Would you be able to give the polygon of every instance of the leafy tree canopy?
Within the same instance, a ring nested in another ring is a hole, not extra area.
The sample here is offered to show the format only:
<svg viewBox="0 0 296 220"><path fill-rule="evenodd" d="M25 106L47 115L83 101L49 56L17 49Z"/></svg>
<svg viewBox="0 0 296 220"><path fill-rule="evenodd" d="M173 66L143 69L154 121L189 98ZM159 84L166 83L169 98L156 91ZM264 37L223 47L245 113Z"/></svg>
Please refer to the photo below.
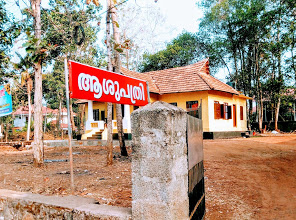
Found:
<svg viewBox="0 0 296 220"><path fill-rule="evenodd" d="M13 40L19 35L21 31L21 27L17 24L14 22L13 17L9 14L8 13L5 8L5 2L4 0L0 0L0 83L7 81L10 77L14 76L9 72L9 64L10 62L9 53L12 46Z"/></svg>
<svg viewBox="0 0 296 220"><path fill-rule="evenodd" d="M65 55L69 59L93 66L99 67L105 64L103 53L96 43L99 27L97 24L100 19L98 15L100 8L93 5L85 6L84 1L67 1L51 0L50 4L53 8L42 12L43 27L44 33L44 37L43 41L47 43L49 48L50 52L47 58L48 62L54 60L52 73L45 74L43 78L43 89L45 98L52 108L59 108L59 102L65 103L64 60ZM79 42L82 38L84 41Z"/></svg>
<svg viewBox="0 0 296 220"><path fill-rule="evenodd" d="M147 54L149 53L144 54L144 60L139 69L142 72L152 71L166 69L176 67L184 66L195 62L199 60L205 54L201 54L199 48L198 39L195 34L190 33L186 32L179 36L167 45L166 49L160 51L154 54Z"/></svg>

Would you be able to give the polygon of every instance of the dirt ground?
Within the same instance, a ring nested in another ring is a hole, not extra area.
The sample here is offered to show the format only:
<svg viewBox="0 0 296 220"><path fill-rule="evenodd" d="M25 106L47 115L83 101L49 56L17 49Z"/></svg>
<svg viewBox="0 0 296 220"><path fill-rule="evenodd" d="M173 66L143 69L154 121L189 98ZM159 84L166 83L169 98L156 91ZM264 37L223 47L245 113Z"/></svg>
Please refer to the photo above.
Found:
<svg viewBox="0 0 296 220"><path fill-rule="evenodd" d="M27 150L18 151L11 147L5 146L0 148L0 155L1 159L0 166L0 188L9 189L19 191L36 193L46 195L67 195L71 194L69 155L67 147L52 148L46 149L44 154L45 164L43 168L34 168L32 163L33 159L32 152ZM131 162L130 158L126 159L119 158L119 147L114 148L114 158L112 166L106 166L106 151L105 147L99 147L73 147L74 175L75 195L95 198L101 204L106 204L127 207L131 207ZM129 153L132 150L128 149Z"/></svg>
<svg viewBox="0 0 296 220"><path fill-rule="evenodd" d="M204 141L204 149L205 163L207 219L296 219L296 135L278 135L280 136L246 138L223 140L212 140Z"/></svg>
<svg viewBox="0 0 296 220"><path fill-rule="evenodd" d="M206 219L296 219L296 135L275 135L273 136L217 140L204 140L205 181L206 195ZM131 159L120 159L118 146L114 150L115 157L113 166L106 167L106 151L104 147L77 147L73 148L74 156L74 169L75 195L95 198L101 204L107 204L127 207L131 207ZM71 193L69 169L68 152L68 148L54 148L46 149L45 154L46 162L44 168L32 168L32 152L27 150L19 151L11 147L0 147L0 188L37 193L48 195L66 195Z"/></svg>

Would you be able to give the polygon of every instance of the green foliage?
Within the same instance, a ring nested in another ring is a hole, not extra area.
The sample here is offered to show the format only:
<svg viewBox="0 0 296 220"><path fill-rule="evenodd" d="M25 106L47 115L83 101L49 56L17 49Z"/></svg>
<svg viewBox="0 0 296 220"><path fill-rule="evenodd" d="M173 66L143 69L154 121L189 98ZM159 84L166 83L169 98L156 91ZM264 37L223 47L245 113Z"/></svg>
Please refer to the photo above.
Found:
<svg viewBox="0 0 296 220"><path fill-rule="evenodd" d="M13 76L13 74L12 73L8 71L10 62L9 51L12 46L13 40L20 34L21 30L21 26L15 23L12 16L8 14L5 8L5 2L4 0L0 0L0 84L4 83L2 82L7 82L9 78Z"/></svg>
<svg viewBox="0 0 296 220"><path fill-rule="evenodd" d="M167 45L166 49L160 51L155 54L144 54L144 60L139 69L141 72L145 72L150 71L159 70L176 67L183 66L193 63L197 61L202 57L205 58L204 55L207 54L206 51L201 52L199 42L197 36L191 33L186 32L182 34L175 39Z"/></svg>
<svg viewBox="0 0 296 220"><path fill-rule="evenodd" d="M275 107L284 93L285 87L293 83L292 78L296 79L295 58L295 1L287 0L269 0L265 1L257 0L225 0L221 1L211 0L203 0L200 4L203 8L205 12L205 16L201 21L198 35L202 41L207 42L220 56L216 57L228 66L230 71L229 80L235 82L236 88L251 97L255 97L258 102L263 98L271 101Z"/></svg>
<svg viewBox="0 0 296 220"><path fill-rule="evenodd" d="M30 127L30 131L33 132L34 130L34 120L31 120ZM24 128L23 126L22 131L26 132L28 128L28 122L26 122Z"/></svg>
<svg viewBox="0 0 296 220"><path fill-rule="evenodd" d="M104 65L105 62L101 52L96 44L98 29L97 22L101 19L98 15L100 8L93 5L90 5L85 8L84 1L72 1L66 0L62 1L54 0L50 0L51 9L45 10L42 11L42 19L44 36L43 41L45 41L48 46L47 48L49 52L46 58L47 61L52 63L53 68L52 73L48 73L43 76L43 90L44 96L51 108L55 109L59 108L59 103L62 102L62 105L65 106L65 87L64 64L64 58L66 55L69 60L74 60L86 64L94 66L99 66ZM82 34L81 27L85 35L84 40L81 45L77 45L77 39L78 41L82 38L81 34ZM92 21L96 21L94 25ZM76 33L75 30L79 30Z"/></svg>

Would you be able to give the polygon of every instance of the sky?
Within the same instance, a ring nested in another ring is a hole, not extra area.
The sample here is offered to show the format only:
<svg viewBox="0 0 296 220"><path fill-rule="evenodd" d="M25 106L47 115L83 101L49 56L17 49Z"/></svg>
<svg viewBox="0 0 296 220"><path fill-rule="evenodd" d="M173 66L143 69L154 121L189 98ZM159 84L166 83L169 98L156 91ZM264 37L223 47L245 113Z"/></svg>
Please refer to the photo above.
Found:
<svg viewBox="0 0 296 220"><path fill-rule="evenodd" d="M164 49L166 44L179 35L183 32L188 31L193 33L198 31L199 20L203 15L202 11L198 8L197 4L198 0L159 0L156 2L153 0L128 0L125 4L129 4L135 6L144 11L146 7L150 7L164 19L162 23L158 25L158 29L155 30L153 39L158 42L149 48L148 43L144 43L143 46L147 45L147 51L152 52L157 52L157 50ZM7 7L10 12L12 12L17 19L22 19L20 8L24 7L29 4L29 0L7 0ZM102 29L98 35L98 39L103 39L105 33L104 30L105 30L104 15L102 15L102 23L101 25ZM222 70L215 76L224 81L225 72ZM102 12L106 12L106 0L99 0L103 7ZM22 51L21 47L22 43L18 42L14 48L16 50ZM42 0L42 7L48 8L48 0ZM148 24L144 22L144 26L145 24L148 29ZM147 16L147 23L149 19ZM18 5L15 3L18 2Z"/></svg>
<svg viewBox="0 0 296 220"><path fill-rule="evenodd" d="M166 18L166 25L170 26L174 28L174 32L162 40L169 41L176 36L184 31L184 30L192 32L196 32L198 28L198 19L202 17L202 12L195 3L199 0L159 0L156 2L153 0L128 0L128 2L123 4L133 4L143 8L148 5L157 8L155 9L159 8L161 12ZM14 16L19 20L23 18L20 12L20 8L30 4L28 0L7 0L7 9L14 14ZM48 0L42 0L42 6L45 8L49 7L48 4ZM103 7L102 12L106 10L105 0L99 0Z"/></svg>

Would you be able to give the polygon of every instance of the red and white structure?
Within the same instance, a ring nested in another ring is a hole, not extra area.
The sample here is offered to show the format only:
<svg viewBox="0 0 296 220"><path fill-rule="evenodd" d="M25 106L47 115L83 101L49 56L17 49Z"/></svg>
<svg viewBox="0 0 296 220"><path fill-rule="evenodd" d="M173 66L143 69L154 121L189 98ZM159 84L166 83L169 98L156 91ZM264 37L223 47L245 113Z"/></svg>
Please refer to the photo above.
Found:
<svg viewBox="0 0 296 220"><path fill-rule="evenodd" d="M130 119L130 105L141 106L148 104L149 100L148 86L146 81L122 75L117 73L111 72L72 61L69 61L69 77L70 97L80 99L87 103L87 120L85 126L86 130L94 132L104 130L104 126L105 122L102 118L102 116L94 118L94 114L93 101L103 103L108 102L122 104L124 105L123 130L130 132L131 128ZM113 129L117 129L117 125L116 120L113 120Z"/></svg>

